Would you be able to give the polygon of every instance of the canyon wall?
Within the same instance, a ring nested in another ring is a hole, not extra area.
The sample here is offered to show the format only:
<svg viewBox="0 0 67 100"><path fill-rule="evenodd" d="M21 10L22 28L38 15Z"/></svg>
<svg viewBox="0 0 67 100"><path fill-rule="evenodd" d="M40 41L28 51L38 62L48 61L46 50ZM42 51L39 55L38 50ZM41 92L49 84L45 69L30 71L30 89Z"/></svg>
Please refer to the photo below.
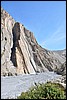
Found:
<svg viewBox="0 0 67 100"><path fill-rule="evenodd" d="M26 74L34 74L38 72L53 71L57 72L57 70L61 68L62 64L63 65L62 69L63 69L64 74L66 74L65 64L64 64L66 61L66 52L64 52L64 55L62 51L61 54L57 52L48 50L44 48L41 47L37 42L32 32L26 29L21 23L17 22L2 8L1 9L1 75L6 75L10 76L8 75Z"/></svg>

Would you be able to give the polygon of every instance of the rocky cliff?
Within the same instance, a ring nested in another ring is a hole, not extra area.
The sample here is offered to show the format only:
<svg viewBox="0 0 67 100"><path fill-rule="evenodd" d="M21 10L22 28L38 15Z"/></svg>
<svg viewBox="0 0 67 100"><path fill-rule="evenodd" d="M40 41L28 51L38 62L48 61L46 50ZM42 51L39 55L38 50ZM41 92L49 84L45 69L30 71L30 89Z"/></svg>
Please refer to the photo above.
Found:
<svg viewBox="0 0 67 100"><path fill-rule="evenodd" d="M37 42L32 32L26 29L21 23L17 22L2 8L1 9L1 75L11 75L24 74L28 74L32 73L35 74L37 72L53 71L57 72L57 69L60 69L62 65L66 60L66 53L63 55L62 56L58 53L54 51L47 50L41 47ZM63 72L65 70L64 68ZM63 73L66 74L66 72ZM64 67L65 69L65 66Z"/></svg>

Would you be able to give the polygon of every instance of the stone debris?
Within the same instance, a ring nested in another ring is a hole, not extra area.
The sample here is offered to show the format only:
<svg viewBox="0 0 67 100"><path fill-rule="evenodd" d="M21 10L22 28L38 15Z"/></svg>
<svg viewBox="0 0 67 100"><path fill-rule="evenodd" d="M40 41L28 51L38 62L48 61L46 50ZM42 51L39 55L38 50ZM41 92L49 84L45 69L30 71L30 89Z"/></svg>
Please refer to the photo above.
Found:
<svg viewBox="0 0 67 100"><path fill-rule="evenodd" d="M55 82L57 83L57 80L58 78L60 80L62 76L63 75L57 75L56 73L52 72L42 72L44 73L32 74L27 74L23 75L11 76L7 77L9 76L3 77L2 75L1 80L1 99L4 99L11 98L9 99L13 98L14 99L18 97L16 96L18 96L23 92L27 92L25 91L29 90L30 87L35 86L35 84L39 84L40 82L40 84L48 82L46 81L50 82L48 81ZM62 84L62 86L66 87L65 86L65 84L63 83L58 82L58 83Z"/></svg>

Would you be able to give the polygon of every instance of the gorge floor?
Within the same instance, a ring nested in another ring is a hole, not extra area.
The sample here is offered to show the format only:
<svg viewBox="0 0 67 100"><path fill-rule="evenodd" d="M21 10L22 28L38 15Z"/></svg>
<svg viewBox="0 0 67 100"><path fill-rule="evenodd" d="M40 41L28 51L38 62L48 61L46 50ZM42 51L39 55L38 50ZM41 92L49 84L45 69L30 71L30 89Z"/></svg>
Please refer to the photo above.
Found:
<svg viewBox="0 0 67 100"><path fill-rule="evenodd" d="M35 85L35 83L44 83L48 81L55 80L56 80L62 76L60 75L55 74L57 73L51 72L43 72L45 73L32 74L28 74L15 76L11 76L7 77L9 76L3 77L2 75L1 80L1 99L5 99L10 98L8 99L13 98L14 98L14 99L22 93L20 92L24 92L28 90L31 86Z"/></svg>

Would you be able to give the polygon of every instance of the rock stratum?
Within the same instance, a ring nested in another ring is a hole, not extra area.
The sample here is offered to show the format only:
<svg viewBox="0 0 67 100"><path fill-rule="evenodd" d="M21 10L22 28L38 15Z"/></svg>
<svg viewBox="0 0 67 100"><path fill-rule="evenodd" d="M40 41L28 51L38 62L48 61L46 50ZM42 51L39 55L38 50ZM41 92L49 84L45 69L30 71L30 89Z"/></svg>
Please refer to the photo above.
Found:
<svg viewBox="0 0 67 100"><path fill-rule="evenodd" d="M66 49L58 51L51 51L41 47L37 42L32 32L25 28L21 23L17 22L2 8L1 9L1 75L6 76L8 76L20 74L32 74L32 73L34 74L38 72L40 72L53 71L63 75L66 75Z"/></svg>

